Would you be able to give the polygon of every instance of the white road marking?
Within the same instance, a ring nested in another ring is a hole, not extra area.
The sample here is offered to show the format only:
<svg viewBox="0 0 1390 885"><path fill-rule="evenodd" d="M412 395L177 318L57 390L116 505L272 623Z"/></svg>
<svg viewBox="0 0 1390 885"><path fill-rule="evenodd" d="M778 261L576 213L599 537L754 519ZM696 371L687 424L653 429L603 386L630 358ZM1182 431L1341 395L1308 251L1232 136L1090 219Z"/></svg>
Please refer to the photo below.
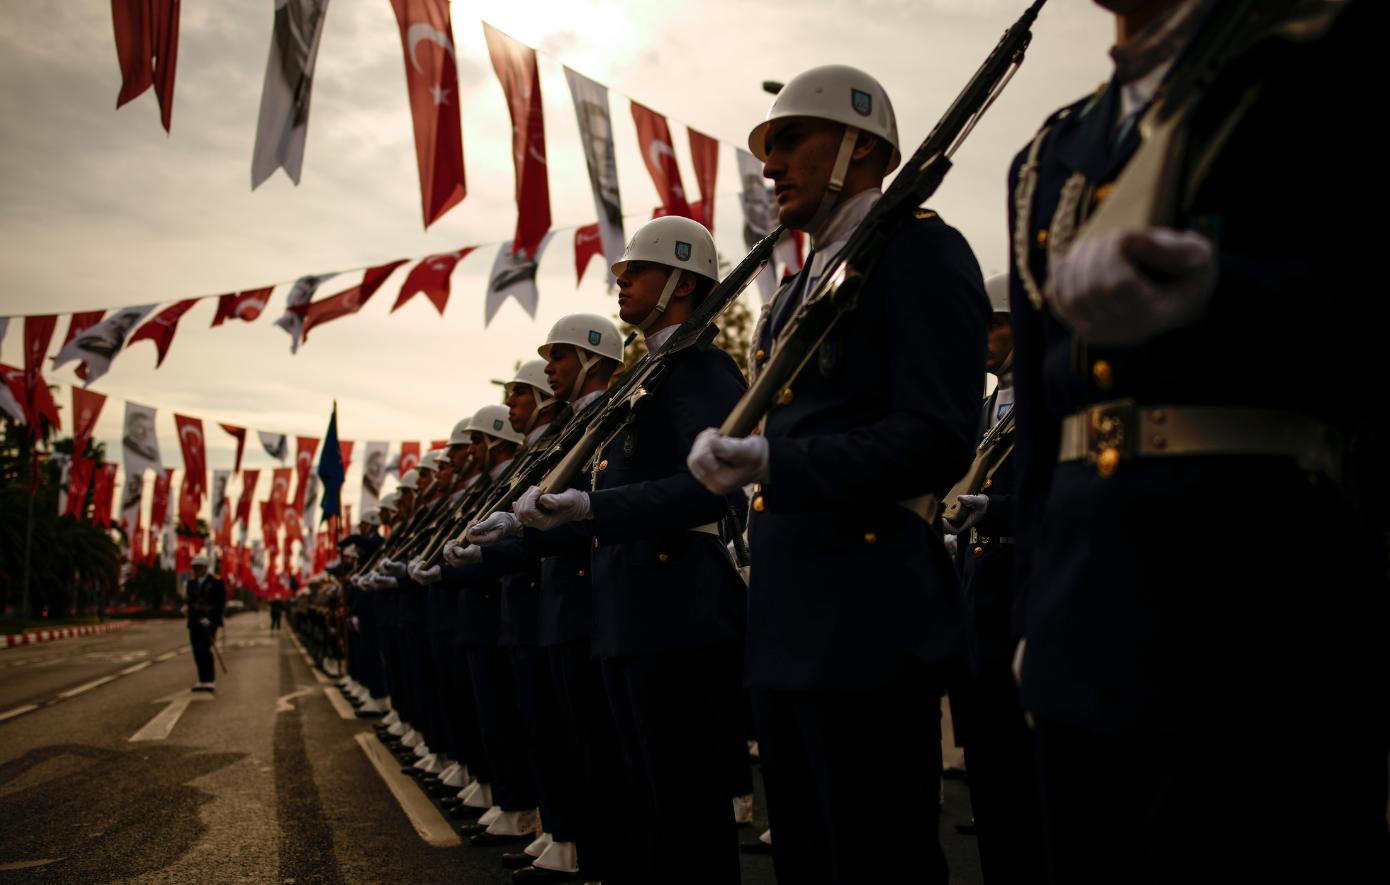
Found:
<svg viewBox="0 0 1390 885"><path fill-rule="evenodd" d="M306 664L315 677L318 682L324 684L333 684L333 680L318 670L315 666L311 657L300 643L297 637L291 632L290 638L302 656Z"/></svg>
<svg viewBox="0 0 1390 885"><path fill-rule="evenodd" d="M56 697L61 698L70 698L104 684L113 681L118 678L118 674L113 674L58 694Z"/></svg>
<svg viewBox="0 0 1390 885"><path fill-rule="evenodd" d="M294 698L307 695L313 693L314 688L303 688L295 692L288 694L277 699L275 712L289 712L297 709L289 702Z"/></svg>
<svg viewBox="0 0 1390 885"><path fill-rule="evenodd" d="M144 669L152 665L152 661L145 661L120 671L121 675L129 675Z"/></svg>
<svg viewBox="0 0 1390 885"><path fill-rule="evenodd" d="M374 734L363 732L354 736L399 803L417 832L429 844L438 848L461 844L461 840L457 832L419 788L414 779L400 773L399 764Z"/></svg>
<svg viewBox="0 0 1390 885"><path fill-rule="evenodd" d="M180 654L191 651L191 645L185 646L177 649L176 654Z"/></svg>
<svg viewBox="0 0 1390 885"><path fill-rule="evenodd" d="M191 690L185 690L156 700L152 703L167 703L168 706L131 737L128 742L159 740L167 739L175 726L192 701L213 701L212 693L200 692L196 693Z"/></svg>
<svg viewBox="0 0 1390 885"><path fill-rule="evenodd" d="M158 656L153 659L156 662L162 662L170 659L176 656L179 652L175 650L162 655Z"/></svg>
<svg viewBox="0 0 1390 885"><path fill-rule="evenodd" d="M0 714L0 722L15 717L38 708L38 705L30 704L11 709Z"/></svg>
<svg viewBox="0 0 1390 885"><path fill-rule="evenodd" d="M334 708L343 719L353 720L357 719L356 713L349 702L345 699L335 686L325 686L324 691Z"/></svg>

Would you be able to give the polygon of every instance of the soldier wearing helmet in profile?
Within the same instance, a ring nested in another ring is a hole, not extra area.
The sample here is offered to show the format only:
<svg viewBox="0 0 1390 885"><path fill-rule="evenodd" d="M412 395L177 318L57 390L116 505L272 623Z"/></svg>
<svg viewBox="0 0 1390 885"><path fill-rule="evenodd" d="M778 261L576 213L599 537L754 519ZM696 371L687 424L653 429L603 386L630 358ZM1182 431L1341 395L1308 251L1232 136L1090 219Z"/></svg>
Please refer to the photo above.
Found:
<svg viewBox="0 0 1390 885"><path fill-rule="evenodd" d="M813 352L807 365L766 416L761 434L728 439L712 427L701 434L688 459L693 474L716 494L758 482L750 519L751 575L745 684L751 691L771 819L775 821L774 862L782 882L910 881L946 883L948 866L936 837L940 770L939 703L946 683L970 671L970 643L967 604L948 552L933 528L937 499L969 466L984 380L989 309L977 260L961 235L930 210L920 209L894 232L849 314ZM891 102L881 84L859 69L835 65L811 69L788 82L748 141L774 185L781 223L809 234L814 248L801 271L782 287L754 332L753 372L772 354L775 339L881 196L882 179L900 162L899 140ZM876 842L886 820L914 836L912 851L862 850Z"/></svg>

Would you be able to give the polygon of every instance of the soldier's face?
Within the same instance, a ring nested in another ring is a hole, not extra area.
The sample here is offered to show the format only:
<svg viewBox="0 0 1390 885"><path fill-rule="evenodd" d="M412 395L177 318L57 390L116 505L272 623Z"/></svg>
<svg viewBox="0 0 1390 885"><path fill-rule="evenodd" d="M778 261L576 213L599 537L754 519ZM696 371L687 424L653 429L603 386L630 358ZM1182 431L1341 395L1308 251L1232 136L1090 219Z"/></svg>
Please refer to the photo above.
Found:
<svg viewBox="0 0 1390 885"><path fill-rule="evenodd" d="M509 420L513 429L518 432L524 432L527 424L536 408L536 401L533 390L529 384L516 383L512 385L504 403L509 407Z"/></svg>
<svg viewBox="0 0 1390 885"><path fill-rule="evenodd" d="M448 447L448 462L456 471L461 470L468 461L470 456L470 446L467 444L458 444Z"/></svg>
<svg viewBox="0 0 1390 885"><path fill-rule="evenodd" d="M844 124L808 117L790 117L774 121L768 128L765 139L765 149L768 155L762 174L773 181L780 222L790 228L801 229L814 217L820 206L828 186L845 129Z"/></svg>
<svg viewBox="0 0 1390 885"><path fill-rule="evenodd" d="M470 438L471 442L467 449L475 464L481 465L485 463L487 452L487 444L488 440L485 434L477 431L470 431Z"/></svg>
<svg viewBox="0 0 1390 885"><path fill-rule="evenodd" d="M567 401L581 367L576 347L566 344L556 344L551 346L545 371L553 393L562 400Z"/></svg>
<svg viewBox="0 0 1390 885"><path fill-rule="evenodd" d="M624 322L638 324L645 320L657 306L672 271L668 265L642 261L628 261L623 271L616 280L619 291L619 315ZM672 297L667 307L668 312L680 298L688 297L693 291L695 286L695 275L683 274L672 293Z"/></svg>
<svg viewBox="0 0 1390 885"><path fill-rule="evenodd" d="M988 348L987 367L990 372L995 372L1000 369L1013 348L1010 315L1001 313L994 313L991 318L991 322L988 334Z"/></svg>

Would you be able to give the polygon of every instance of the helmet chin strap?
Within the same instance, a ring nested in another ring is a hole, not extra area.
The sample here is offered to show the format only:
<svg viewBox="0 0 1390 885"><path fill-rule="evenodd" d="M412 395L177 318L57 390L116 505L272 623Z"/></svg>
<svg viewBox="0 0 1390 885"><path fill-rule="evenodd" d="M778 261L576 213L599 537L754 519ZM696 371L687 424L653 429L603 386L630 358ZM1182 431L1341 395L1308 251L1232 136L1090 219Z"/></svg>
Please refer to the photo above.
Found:
<svg viewBox="0 0 1390 885"><path fill-rule="evenodd" d="M552 404L557 402L557 398L545 395L539 388L532 385L533 395L535 406L522 432L523 436L528 435L533 428L541 412ZM590 364L584 364L584 368L580 374L579 383L583 382L583 377Z"/></svg>
<svg viewBox="0 0 1390 885"><path fill-rule="evenodd" d="M587 378L589 370L603 358L600 354L591 353L587 359L582 355L588 351L576 347L576 356L580 360L581 368L570 391L569 402L572 402L579 397L582 388ZM660 311L664 310L664 306L659 305L657 311L652 314L653 318ZM668 290L671 288L668 283Z"/></svg>
<svg viewBox="0 0 1390 885"><path fill-rule="evenodd" d="M829 216L837 204L860 131L858 127L847 125L840 144L827 188L816 214L802 229L814 236Z"/></svg>
<svg viewBox="0 0 1390 885"><path fill-rule="evenodd" d="M652 312L641 322L636 325L644 334L649 330L666 310L683 273L682 269L673 267L657 304Z"/></svg>
<svg viewBox="0 0 1390 885"><path fill-rule="evenodd" d="M1011 350L998 369L991 372L997 377L1001 377L1011 371L1013 355L1012 349Z"/></svg>

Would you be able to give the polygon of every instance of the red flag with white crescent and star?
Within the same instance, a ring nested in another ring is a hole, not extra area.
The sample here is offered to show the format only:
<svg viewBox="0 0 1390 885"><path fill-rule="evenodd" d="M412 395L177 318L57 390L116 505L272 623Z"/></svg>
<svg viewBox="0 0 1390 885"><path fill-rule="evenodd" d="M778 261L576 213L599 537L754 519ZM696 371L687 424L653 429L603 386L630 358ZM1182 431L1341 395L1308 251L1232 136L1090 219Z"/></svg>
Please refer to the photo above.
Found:
<svg viewBox="0 0 1390 885"><path fill-rule="evenodd" d="M56 315L42 316L26 316L24 324L26 410L29 416L31 434L36 437L41 433L36 417L43 414L56 429L61 429L56 410L53 406L52 399L42 375L43 361L55 330L57 319ZM45 401L52 413L44 410Z"/></svg>
<svg viewBox="0 0 1390 885"><path fill-rule="evenodd" d="M273 522L277 529L283 523L283 513L289 505L290 486L295 468L275 468L272 472L272 486L268 503L272 504Z"/></svg>
<svg viewBox="0 0 1390 885"><path fill-rule="evenodd" d="M358 312L386 281L394 270L410 260L402 259L383 265L367 269L360 284L315 302L289 307L289 311L302 315L304 322L301 332L301 343L306 342L309 331L318 325Z"/></svg>
<svg viewBox="0 0 1390 885"><path fill-rule="evenodd" d="M533 259L551 225L551 217L541 88L535 51L484 22L484 33L492 64L502 86L507 101L513 129L512 141L518 213L517 227L513 240L513 254L523 253Z"/></svg>
<svg viewBox="0 0 1390 885"><path fill-rule="evenodd" d="M682 182L673 147L673 143L665 117L634 101L631 105L631 111L637 130L642 157L658 193L663 202L659 210L659 216L670 215L692 217Z"/></svg>
<svg viewBox="0 0 1390 885"><path fill-rule="evenodd" d="M296 473L297 481L294 497L294 510L303 511L307 480L313 469L313 460L320 442L319 438L297 437Z"/></svg>
<svg viewBox="0 0 1390 885"><path fill-rule="evenodd" d="M450 295L450 277L457 263L477 248L466 247L456 251L428 256L410 271L391 310L393 313L417 294L422 293L428 298L442 317Z"/></svg>
<svg viewBox="0 0 1390 885"><path fill-rule="evenodd" d="M255 321L265 309L275 286L271 286L262 288L219 296L216 313L210 327L221 326L227 319L237 319L247 322Z"/></svg>
<svg viewBox="0 0 1390 885"><path fill-rule="evenodd" d="M66 514L81 520L85 515L85 504L87 492L90 486L96 464L96 460L73 456L70 469Z"/></svg>
<svg viewBox="0 0 1390 885"><path fill-rule="evenodd" d="M232 425L224 424L218 424L224 431L237 439L237 445L235 461L233 472L240 472L244 450L247 431L246 428L237 427Z"/></svg>
<svg viewBox="0 0 1390 885"><path fill-rule="evenodd" d="M236 507L236 520L241 522L243 526L249 528L249 521L251 513L251 508L255 490L258 482L260 470L248 470L243 472L243 489Z"/></svg>
<svg viewBox="0 0 1390 885"><path fill-rule="evenodd" d="M111 524L111 515L117 467L116 463L102 462L95 473L93 489L93 518L94 524L98 524L109 531Z"/></svg>
<svg viewBox="0 0 1390 885"><path fill-rule="evenodd" d="M601 232L597 222L583 227L577 228L575 234L574 248L576 261L577 287L582 283L583 276L589 262L594 256L603 254L603 245Z"/></svg>
<svg viewBox="0 0 1390 885"><path fill-rule="evenodd" d="M149 339L154 342L157 349L156 369L161 366L176 332L180 318L201 299L189 299L179 302L165 309L137 329L128 339L126 347L131 347L136 341Z"/></svg>
<svg viewBox="0 0 1390 885"><path fill-rule="evenodd" d="M156 474L152 494L150 525L151 548L154 540L168 521L168 506L171 480L173 468L165 467L163 475Z"/></svg>
<svg viewBox="0 0 1390 885"><path fill-rule="evenodd" d="M398 477L404 477L406 473L418 465L421 453L421 442L402 442L400 459Z"/></svg>
<svg viewBox="0 0 1390 885"><path fill-rule="evenodd" d="M73 453L84 456L87 445L103 407L107 396L73 385L72 389L73 407Z"/></svg>
<svg viewBox="0 0 1390 885"><path fill-rule="evenodd" d="M207 487L206 474L206 453L202 423L200 419L174 414L186 473L185 483L197 496L199 500Z"/></svg>
<svg viewBox="0 0 1390 885"><path fill-rule="evenodd" d="M715 189L717 176L719 141L693 129L688 129L689 140L693 164L701 199L690 205L692 219L700 222L713 233Z"/></svg>
<svg viewBox="0 0 1390 885"><path fill-rule="evenodd" d="M417 156L425 229L465 198L466 190L457 67L448 0L391 0L401 35Z"/></svg>

